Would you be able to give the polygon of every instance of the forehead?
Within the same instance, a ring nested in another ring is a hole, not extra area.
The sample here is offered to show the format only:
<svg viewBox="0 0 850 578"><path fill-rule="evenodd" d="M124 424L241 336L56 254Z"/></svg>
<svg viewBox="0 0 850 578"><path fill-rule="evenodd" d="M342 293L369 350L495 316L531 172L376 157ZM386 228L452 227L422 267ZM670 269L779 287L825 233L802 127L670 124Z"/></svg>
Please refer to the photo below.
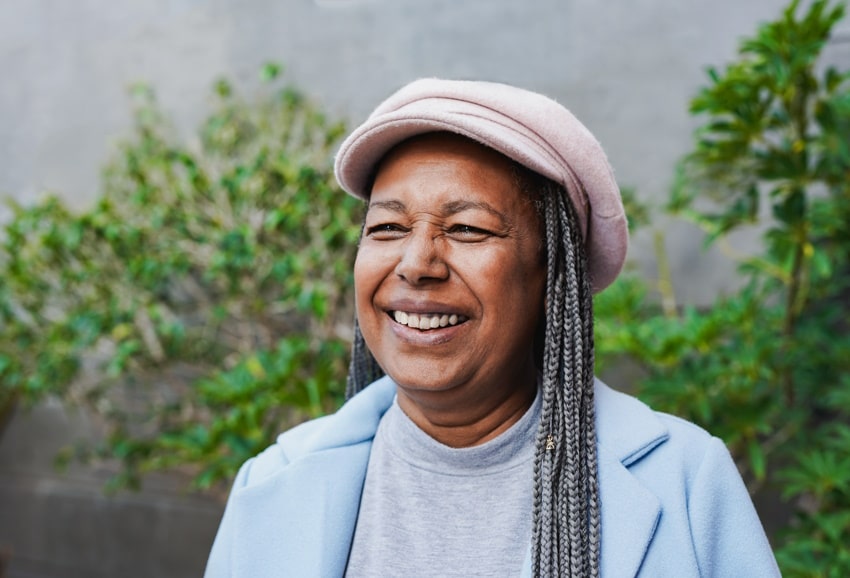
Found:
<svg viewBox="0 0 850 578"><path fill-rule="evenodd" d="M429 133L406 140L392 149L379 163L371 191L371 197L401 194L421 202L435 201L445 194L473 194L477 197L497 203L506 201L513 202L521 200L518 172L514 162L501 154L467 138L450 133Z"/></svg>
<svg viewBox="0 0 850 578"><path fill-rule="evenodd" d="M448 132L433 132L419 135L409 138L396 145L388 151L376 166L375 175L379 174L383 168L404 158L425 156L465 158L484 167L511 169L515 163L500 153L473 140L457 134Z"/></svg>

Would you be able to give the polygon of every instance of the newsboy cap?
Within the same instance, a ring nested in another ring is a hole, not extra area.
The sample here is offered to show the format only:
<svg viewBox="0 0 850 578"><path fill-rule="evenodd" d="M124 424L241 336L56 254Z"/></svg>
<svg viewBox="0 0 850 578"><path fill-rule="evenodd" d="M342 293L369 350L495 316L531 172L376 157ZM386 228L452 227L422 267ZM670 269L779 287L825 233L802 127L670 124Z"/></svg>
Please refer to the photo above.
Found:
<svg viewBox="0 0 850 578"><path fill-rule="evenodd" d="M411 137L428 132L447 131L467 137L499 152L507 157L563 186L567 192L578 217L588 254L589 272L593 291L597 293L612 283L622 269L628 246L628 230L620 193L604 151L590 131L563 106L543 95L501 83L432 79L421 79L406 85L381 103L368 118L345 139L336 156L335 171L338 182L350 194L368 201L373 174L379 162L394 146Z"/></svg>

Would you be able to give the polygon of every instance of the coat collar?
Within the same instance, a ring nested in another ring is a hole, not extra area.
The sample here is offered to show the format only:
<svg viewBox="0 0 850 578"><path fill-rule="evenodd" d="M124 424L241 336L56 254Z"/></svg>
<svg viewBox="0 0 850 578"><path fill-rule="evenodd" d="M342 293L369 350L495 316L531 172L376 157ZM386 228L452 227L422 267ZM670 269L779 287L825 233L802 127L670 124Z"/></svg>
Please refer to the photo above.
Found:
<svg viewBox="0 0 850 578"><path fill-rule="evenodd" d="M334 415L319 419L280 435L277 441L289 461L326 449L345 446L371 440L383 415L392 403L397 387L389 377L383 377L352 398ZM627 467L634 463L668 438L667 429L650 408L635 398L614 390L597 379L594 390L596 409L597 435L598 445Z"/></svg>
<svg viewBox="0 0 850 578"><path fill-rule="evenodd" d="M294 461L304 456L329 449L348 446L364 442L369 442L373 439L382 416L392 404L396 391L396 385L390 378L385 376L370 385L343 405L336 413L301 425L280 435L277 442L289 462Z"/></svg>
<svg viewBox="0 0 850 578"><path fill-rule="evenodd" d="M598 449L602 536L601 576L636 576L656 529L661 513L660 500L627 469L665 441L669 435L665 426L648 406L632 397L616 391L597 380L595 389Z"/></svg>
<svg viewBox="0 0 850 578"><path fill-rule="evenodd" d="M596 380L594 390L596 409L597 438L599 447L609 453L623 465L629 467L666 440L669 436L667 428L650 408L635 398L614 390L599 380Z"/></svg>
<svg viewBox="0 0 850 578"><path fill-rule="evenodd" d="M235 576L343 576L355 524L371 443L380 420L395 395L395 383L384 377L353 398L336 414L303 425L281 436L277 442L285 467L276 467L255 484L250 483L234 496L234 508L240 529L233 560ZM602 506L602 576L635 577L654 534L661 512L660 501L627 469L667 439L667 430L651 410L640 402L597 382L595 389L598 445L600 498ZM277 565L255 556L259 552L272 552ZM530 577L530 560L526 560L524 575ZM260 472L264 466L259 462L253 467Z"/></svg>

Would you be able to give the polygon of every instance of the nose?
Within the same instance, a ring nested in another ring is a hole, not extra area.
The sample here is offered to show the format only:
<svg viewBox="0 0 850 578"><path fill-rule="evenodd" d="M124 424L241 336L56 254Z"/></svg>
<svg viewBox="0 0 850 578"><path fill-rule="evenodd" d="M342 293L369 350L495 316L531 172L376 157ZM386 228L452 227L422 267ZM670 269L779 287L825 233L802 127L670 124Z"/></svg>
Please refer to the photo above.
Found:
<svg viewBox="0 0 850 578"><path fill-rule="evenodd" d="M421 230L411 232L403 245L402 253L395 269L397 275L413 285L418 285L432 281L446 280L449 274L449 268L444 258L441 240L433 231Z"/></svg>

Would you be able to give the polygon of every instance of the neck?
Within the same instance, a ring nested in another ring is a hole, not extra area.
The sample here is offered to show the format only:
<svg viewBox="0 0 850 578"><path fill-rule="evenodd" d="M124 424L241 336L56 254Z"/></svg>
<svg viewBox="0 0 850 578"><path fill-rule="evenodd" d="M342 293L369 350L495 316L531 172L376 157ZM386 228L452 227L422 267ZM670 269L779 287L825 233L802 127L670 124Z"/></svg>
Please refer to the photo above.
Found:
<svg viewBox="0 0 850 578"><path fill-rule="evenodd" d="M401 386L398 390L398 402L400 407L411 420L422 430L440 443L455 448L470 447L482 444L496 437L507 430L523 416L533 402L537 391L536 373L532 378L524 380L520 386L507 390L500 396L493 390L485 391L481 399L472 399L461 389L451 392L443 391L437 392L407 391Z"/></svg>

